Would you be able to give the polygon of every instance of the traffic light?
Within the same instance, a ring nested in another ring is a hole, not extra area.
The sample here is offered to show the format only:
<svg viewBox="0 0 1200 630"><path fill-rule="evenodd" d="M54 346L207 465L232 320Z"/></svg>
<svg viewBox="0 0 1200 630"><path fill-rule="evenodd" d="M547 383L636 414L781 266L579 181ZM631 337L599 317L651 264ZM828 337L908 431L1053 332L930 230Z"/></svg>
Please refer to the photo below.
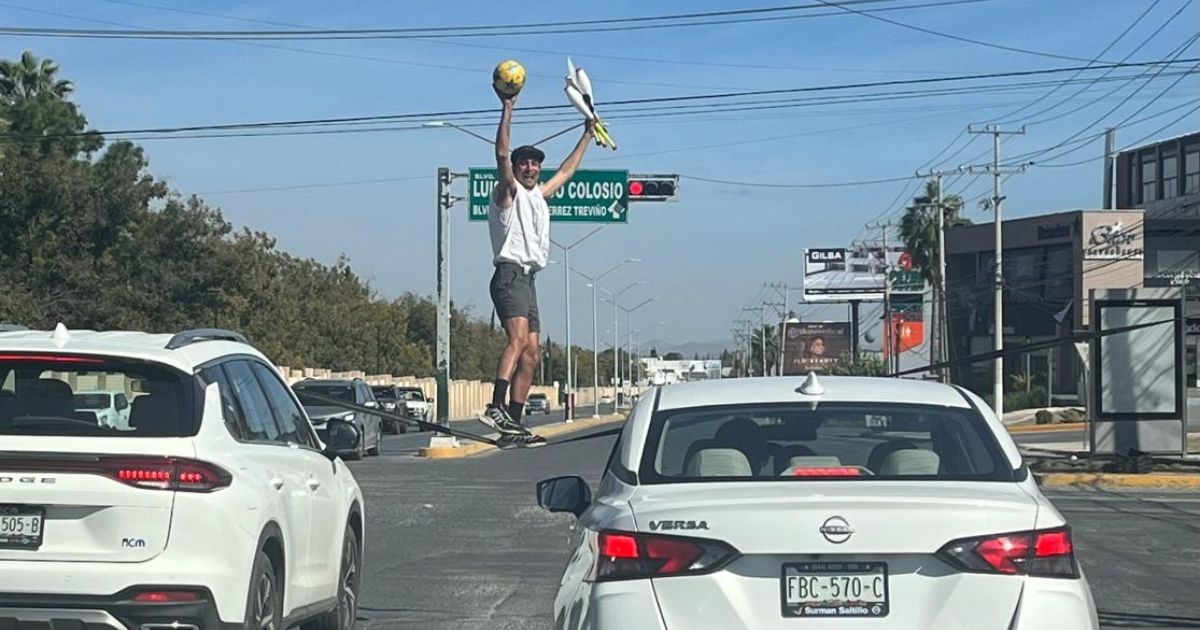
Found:
<svg viewBox="0 0 1200 630"><path fill-rule="evenodd" d="M679 179L678 175L631 175L628 181L628 196L630 201L671 201L676 200Z"/></svg>

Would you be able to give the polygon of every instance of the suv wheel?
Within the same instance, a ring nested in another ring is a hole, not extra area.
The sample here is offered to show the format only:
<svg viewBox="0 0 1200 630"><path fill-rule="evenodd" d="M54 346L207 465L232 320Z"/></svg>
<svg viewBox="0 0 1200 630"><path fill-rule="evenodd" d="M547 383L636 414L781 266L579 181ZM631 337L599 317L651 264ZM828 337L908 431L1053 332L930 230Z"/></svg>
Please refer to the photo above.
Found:
<svg viewBox="0 0 1200 630"><path fill-rule="evenodd" d="M383 432L381 427L376 436L375 442L373 446L367 449L366 454L369 456L378 456L380 452L382 441Z"/></svg>
<svg viewBox="0 0 1200 630"><path fill-rule="evenodd" d="M284 630L282 616L283 596L280 577L276 572L271 560L263 550L257 552L252 571L243 626L247 630Z"/></svg>
<svg viewBox="0 0 1200 630"><path fill-rule="evenodd" d="M301 626L301 630L351 630L354 626L357 615L357 608L360 583L361 553L358 538L348 523L344 536L341 564L338 577L337 607L323 614L312 621Z"/></svg>

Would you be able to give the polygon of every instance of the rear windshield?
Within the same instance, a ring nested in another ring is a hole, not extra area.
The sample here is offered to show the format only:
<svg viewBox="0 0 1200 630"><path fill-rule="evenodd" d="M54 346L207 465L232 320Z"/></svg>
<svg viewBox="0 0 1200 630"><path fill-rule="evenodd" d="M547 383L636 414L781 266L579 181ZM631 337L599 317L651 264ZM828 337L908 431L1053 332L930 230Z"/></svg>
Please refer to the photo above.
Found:
<svg viewBox="0 0 1200 630"><path fill-rule="evenodd" d="M695 408L656 413L652 422L642 469L646 483L694 482L727 480L800 481L812 479L861 480L909 479L1013 481L1014 475L989 428L975 410L882 403L868 405L829 403L814 409L809 405L784 405Z"/></svg>
<svg viewBox="0 0 1200 630"><path fill-rule="evenodd" d="M422 390L401 390L401 397L405 400L424 400L424 395Z"/></svg>
<svg viewBox="0 0 1200 630"><path fill-rule="evenodd" d="M328 385L306 384L296 384L293 389L302 404L310 406L319 406L329 404L322 401L305 396L305 392L310 392L314 394L328 398L332 398L352 403L356 402L353 385Z"/></svg>
<svg viewBox="0 0 1200 630"><path fill-rule="evenodd" d="M195 435L198 415L193 408L193 386L190 377L164 367L113 358L54 355L6 354L0 357L0 435L27 435L97 437L181 437ZM131 404L117 411L110 397L122 393Z"/></svg>
<svg viewBox="0 0 1200 630"><path fill-rule="evenodd" d="M74 395L74 403L76 409L87 409L91 410L106 409L110 406L111 400L111 395L107 394L93 394L78 394Z"/></svg>
<svg viewBox="0 0 1200 630"><path fill-rule="evenodd" d="M373 387L372 390L377 399L386 399L391 400L396 398L394 389L389 387Z"/></svg>
<svg viewBox="0 0 1200 630"><path fill-rule="evenodd" d="M546 400L547 398L545 394L529 394L529 401L538 400Z"/></svg>

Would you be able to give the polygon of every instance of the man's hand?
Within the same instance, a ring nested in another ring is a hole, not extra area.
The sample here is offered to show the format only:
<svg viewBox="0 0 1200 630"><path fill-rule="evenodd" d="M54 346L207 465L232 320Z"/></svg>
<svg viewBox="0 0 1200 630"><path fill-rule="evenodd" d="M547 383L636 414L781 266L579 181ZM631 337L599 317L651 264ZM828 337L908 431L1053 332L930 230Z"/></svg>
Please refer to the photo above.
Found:
<svg viewBox="0 0 1200 630"><path fill-rule="evenodd" d="M595 119L587 118L589 119L585 119L584 128L584 135L588 137L595 137L595 127L596 123Z"/></svg>
<svg viewBox="0 0 1200 630"><path fill-rule="evenodd" d="M507 96L503 94L493 86L494 91L501 102L503 107L509 109L514 108L519 93L511 96Z"/></svg>

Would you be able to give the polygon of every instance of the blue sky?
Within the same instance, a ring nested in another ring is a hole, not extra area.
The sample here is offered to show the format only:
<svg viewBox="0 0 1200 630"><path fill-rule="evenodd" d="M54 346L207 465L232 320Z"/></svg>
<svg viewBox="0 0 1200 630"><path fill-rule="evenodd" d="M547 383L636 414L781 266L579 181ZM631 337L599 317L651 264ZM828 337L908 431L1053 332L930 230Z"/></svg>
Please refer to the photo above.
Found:
<svg viewBox="0 0 1200 630"><path fill-rule="evenodd" d="M7 38L6 58L28 49L59 61L93 127L111 129L493 108L490 69L503 58L518 58L532 74L517 107L565 103L561 89L567 52L591 73L600 105L610 100L1051 68L1082 64L989 48L915 32L855 15L657 30L433 41L286 42L268 46L221 42ZM331 262L341 254L385 296L436 290L434 176L439 165L459 170L491 164L491 148L475 138L447 128L322 136L144 140L153 172L184 194L199 193L235 223L270 232L291 253ZM572 251L572 265L595 273L626 257L643 259L610 276L613 285L647 281L625 295L630 302L658 298L636 314L635 327L666 321L647 336L677 342L725 339L742 308L766 296L765 281L801 286L803 247L839 247L864 236L863 223L882 214L907 183L808 189L716 184L684 180L678 203L637 205L627 225L611 226ZM908 176L959 135L967 124L993 122L1051 89L1038 89L610 123L619 152L590 148L583 165L777 184L846 182ZM0 24L73 28L279 29L253 20L310 27L385 28L578 20L769 6L715 1L570 3L496 2L181 2L138 0L145 7L107 0L8 0L0 6ZM927 28L1010 46L1091 59L1107 46L1154 0L997 0L879 14ZM1033 168L1005 183L1006 217L1099 206L1101 173L1098 162L1070 168ZM453 210L451 276L452 297L486 319L491 254L485 225L467 222L465 205ZM1035 124L1002 147L1010 155L1052 146L1100 119L1141 83L1136 81L1104 100L1098 97L1125 83L1103 83L1039 119L1098 101L1062 119ZM1131 58L1135 61L1163 58L1196 31L1200 9L1194 1L1160 0L1143 20L1103 57L1122 59L1186 3L1185 11ZM545 332L559 341L564 335L564 299L561 267L551 267L538 284ZM573 340L590 344L590 291L572 279ZM1134 119L1195 101L1200 83L1191 75ZM1154 81L1085 135L1133 114L1175 79ZM1186 107L1118 132L1119 148L1151 132L1187 111ZM538 140L564 125L527 125L514 128L514 142ZM405 177L403 181L255 192L231 191ZM576 140L573 132L546 145L549 164L559 162ZM554 240L572 243L591 228L556 223ZM956 166L990 146L979 137L942 168ZM1060 162L1100 156L1103 142L1097 138ZM1056 103L1078 90L1069 85L1013 119ZM1164 138L1197 128L1194 115L1158 132ZM837 318L845 307L800 309L808 316ZM969 199L987 191L987 177L963 192ZM969 216L978 222L990 220L972 204ZM957 193L975 178L968 176L949 188ZM217 14L229 19L170 11L166 8ZM611 315L601 318L600 333L611 328ZM1183 57L1200 56L1195 42ZM972 139L964 135L947 155Z"/></svg>

